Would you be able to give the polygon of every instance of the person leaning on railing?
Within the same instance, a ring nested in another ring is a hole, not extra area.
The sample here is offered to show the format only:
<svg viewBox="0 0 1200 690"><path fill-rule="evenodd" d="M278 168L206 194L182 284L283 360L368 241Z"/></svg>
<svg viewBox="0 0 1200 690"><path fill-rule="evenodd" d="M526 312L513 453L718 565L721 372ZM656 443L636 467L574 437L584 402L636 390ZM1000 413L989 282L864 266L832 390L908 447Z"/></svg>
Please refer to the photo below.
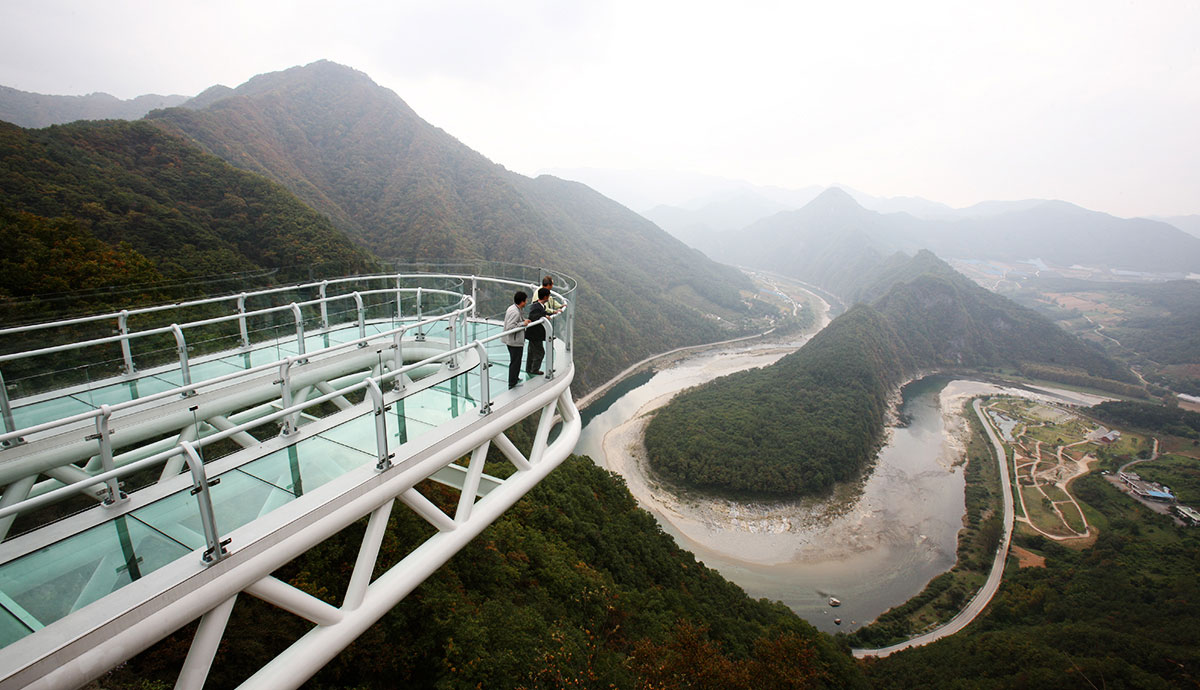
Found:
<svg viewBox="0 0 1200 690"><path fill-rule="evenodd" d="M514 330L530 323L529 319L523 319L522 312L528 298L527 294L523 291L517 291L514 295L513 304L509 306L505 314L503 330L508 333L501 338L508 349L510 358L508 376L508 384L510 389L514 388L520 383L520 374L521 362L524 346L525 332L521 330Z"/></svg>
<svg viewBox="0 0 1200 690"><path fill-rule="evenodd" d="M552 293L546 304L546 310L548 315L554 315L559 313L565 308L565 304L557 298ZM553 277L547 274L542 280L542 287L549 290L553 290Z"/></svg>

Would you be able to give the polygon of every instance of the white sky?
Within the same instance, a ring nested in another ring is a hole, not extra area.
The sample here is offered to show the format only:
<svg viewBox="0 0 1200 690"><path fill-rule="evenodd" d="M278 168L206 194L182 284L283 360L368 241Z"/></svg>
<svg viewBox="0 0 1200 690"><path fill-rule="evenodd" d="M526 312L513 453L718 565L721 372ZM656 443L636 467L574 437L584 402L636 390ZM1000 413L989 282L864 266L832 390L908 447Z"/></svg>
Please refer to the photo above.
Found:
<svg viewBox="0 0 1200 690"><path fill-rule="evenodd" d="M213 84L237 85L254 75L326 58L359 69L400 95L424 118L500 164L527 175L549 167L585 167L690 171L794 188L839 182L878 196L913 195L962 207L985 199L1058 198L1122 216L1200 214L1200 2L1185 0L866 2L837 1L465 0L298 2L247 0L3 0L0 4L0 84L50 95L104 91L125 99L144 93L193 95Z"/></svg>

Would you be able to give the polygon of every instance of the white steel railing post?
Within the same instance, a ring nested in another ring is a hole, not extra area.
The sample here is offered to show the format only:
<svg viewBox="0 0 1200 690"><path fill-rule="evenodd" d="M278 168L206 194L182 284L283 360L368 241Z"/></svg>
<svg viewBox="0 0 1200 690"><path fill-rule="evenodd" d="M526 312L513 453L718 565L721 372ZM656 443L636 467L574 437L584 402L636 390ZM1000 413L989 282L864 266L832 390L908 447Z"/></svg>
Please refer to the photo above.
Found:
<svg viewBox="0 0 1200 690"><path fill-rule="evenodd" d="M471 318L477 318L478 314L477 310L478 298L478 281L476 275L471 275L471 297L472 299Z"/></svg>
<svg viewBox="0 0 1200 690"><path fill-rule="evenodd" d="M103 472L109 472L115 469L109 422L111 415L111 408L106 404L101 404L100 409L101 414L96 419L96 433L92 438L99 441L99 455ZM106 481L108 495L103 501L104 506L112 506L128 498L125 494L121 492L118 479L114 477Z"/></svg>
<svg viewBox="0 0 1200 690"><path fill-rule="evenodd" d="M2 414L6 433L10 433L16 431L16 426L10 400L7 391L7 386L3 377L2 372L0 372L0 414ZM4 444L5 446L10 445L18 445L22 443L23 439L18 438Z"/></svg>
<svg viewBox="0 0 1200 690"><path fill-rule="evenodd" d="M120 335L122 336L121 343L122 354L124 362L126 375L132 375L134 372L134 368L130 343L128 336L128 309L121 311L118 317L118 327Z"/></svg>
<svg viewBox="0 0 1200 690"><path fill-rule="evenodd" d="M544 317L545 332L546 340L546 355L545 380L551 380L554 378L554 330L552 322L548 317Z"/></svg>
<svg viewBox="0 0 1200 690"><path fill-rule="evenodd" d="M451 351L455 350L458 346L457 313L452 313L450 317L447 329L449 333L449 339L448 346ZM447 369L454 370L458 368L458 353L450 354L447 364Z"/></svg>
<svg viewBox="0 0 1200 690"><path fill-rule="evenodd" d="M290 305L295 319L298 354L302 356L306 354L305 345L305 339L303 323L303 316L300 308L294 301Z"/></svg>
<svg viewBox="0 0 1200 690"><path fill-rule="evenodd" d="M491 411L489 367L491 366L488 359L486 347L478 339L475 344L480 360L479 370L480 374L480 389L481 393L480 410L480 415L488 415Z"/></svg>
<svg viewBox="0 0 1200 690"><path fill-rule="evenodd" d="M357 290L353 294L356 305L359 340L366 337L365 328L365 309L363 300L361 295ZM361 342L358 347L366 347L367 343Z"/></svg>
<svg viewBox="0 0 1200 690"><path fill-rule="evenodd" d="M280 363L280 378L276 382L281 386L281 402L284 409L292 407L294 403L293 398L293 393L290 380L290 369L293 362L292 358L287 358ZM291 414L283 419L282 429L281 433L286 436L290 434L293 430L293 424Z"/></svg>
<svg viewBox="0 0 1200 690"><path fill-rule="evenodd" d="M208 481L202 459L199 456L193 443L189 441L183 441L179 444L182 450L193 480L192 495L196 495L203 530L207 547L202 556L202 563L207 566L217 562L229 554L225 546L230 543L229 539L221 541L216 523L210 488L220 482L220 477Z"/></svg>
<svg viewBox="0 0 1200 690"><path fill-rule="evenodd" d="M389 469L392 465L391 460L395 455L388 452L387 441L386 416L385 412L388 408L384 405L384 397L383 392L374 378L369 378L367 382L367 389L372 401L374 408L377 448L377 461L376 470L381 471Z"/></svg>
<svg viewBox="0 0 1200 690"><path fill-rule="evenodd" d="M393 337L394 341L392 347L394 350L393 371L397 371L404 366L405 361L403 354L403 337L407 329L405 326L396 331ZM394 380L393 384L396 390L401 390L404 388L403 375L397 375Z"/></svg>
<svg viewBox="0 0 1200 690"><path fill-rule="evenodd" d="M182 383L185 386L190 386L192 382L188 359L187 346L185 338L181 327L177 324L171 324L171 328L176 340ZM195 395L195 390L189 390L184 392L185 396Z"/></svg>
<svg viewBox="0 0 1200 690"><path fill-rule="evenodd" d="M241 339L241 344L243 348L249 348L250 342L246 318L245 301L247 296L244 292L239 295L237 302L237 306L239 315L239 328Z"/></svg>
<svg viewBox="0 0 1200 690"><path fill-rule="evenodd" d="M418 287L416 290L416 318L419 325L423 317L422 292L422 288ZM422 326L418 325L417 332L415 339L418 341L425 341L425 336Z"/></svg>
<svg viewBox="0 0 1200 690"><path fill-rule="evenodd" d="M402 292L401 279L399 275L397 275L395 280L396 284L396 318L398 323L403 318L402 307Z"/></svg>
<svg viewBox="0 0 1200 690"><path fill-rule="evenodd" d="M328 329L329 325L327 302L327 292L328 280L323 280L319 287L320 307L320 327L323 329Z"/></svg>

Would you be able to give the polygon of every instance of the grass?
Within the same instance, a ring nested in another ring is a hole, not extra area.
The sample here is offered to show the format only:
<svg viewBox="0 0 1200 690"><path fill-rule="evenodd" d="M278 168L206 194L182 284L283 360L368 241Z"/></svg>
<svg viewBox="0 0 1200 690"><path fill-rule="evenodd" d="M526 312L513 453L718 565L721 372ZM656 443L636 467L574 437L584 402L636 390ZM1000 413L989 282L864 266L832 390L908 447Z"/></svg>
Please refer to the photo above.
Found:
<svg viewBox="0 0 1200 690"><path fill-rule="evenodd" d="M1084 533L1086 529L1082 516L1078 508L1073 503L1059 503L1057 507L1062 514L1067 526L1077 533Z"/></svg>

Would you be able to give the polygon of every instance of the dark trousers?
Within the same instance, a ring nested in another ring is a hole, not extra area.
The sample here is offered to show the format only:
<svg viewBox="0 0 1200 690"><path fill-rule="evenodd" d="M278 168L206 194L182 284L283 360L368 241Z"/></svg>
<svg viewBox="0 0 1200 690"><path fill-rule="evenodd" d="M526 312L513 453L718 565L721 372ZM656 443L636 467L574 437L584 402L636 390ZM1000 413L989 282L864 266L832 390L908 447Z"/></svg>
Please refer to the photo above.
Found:
<svg viewBox="0 0 1200 690"><path fill-rule="evenodd" d="M526 365L526 372L533 374L539 371L545 354L545 341L539 340L528 340L528 353Z"/></svg>
<svg viewBox="0 0 1200 690"><path fill-rule="evenodd" d="M520 367L523 349L523 346L511 346L507 346L509 352L510 358L508 373L508 379L509 389L513 388L519 383L520 377Z"/></svg>

